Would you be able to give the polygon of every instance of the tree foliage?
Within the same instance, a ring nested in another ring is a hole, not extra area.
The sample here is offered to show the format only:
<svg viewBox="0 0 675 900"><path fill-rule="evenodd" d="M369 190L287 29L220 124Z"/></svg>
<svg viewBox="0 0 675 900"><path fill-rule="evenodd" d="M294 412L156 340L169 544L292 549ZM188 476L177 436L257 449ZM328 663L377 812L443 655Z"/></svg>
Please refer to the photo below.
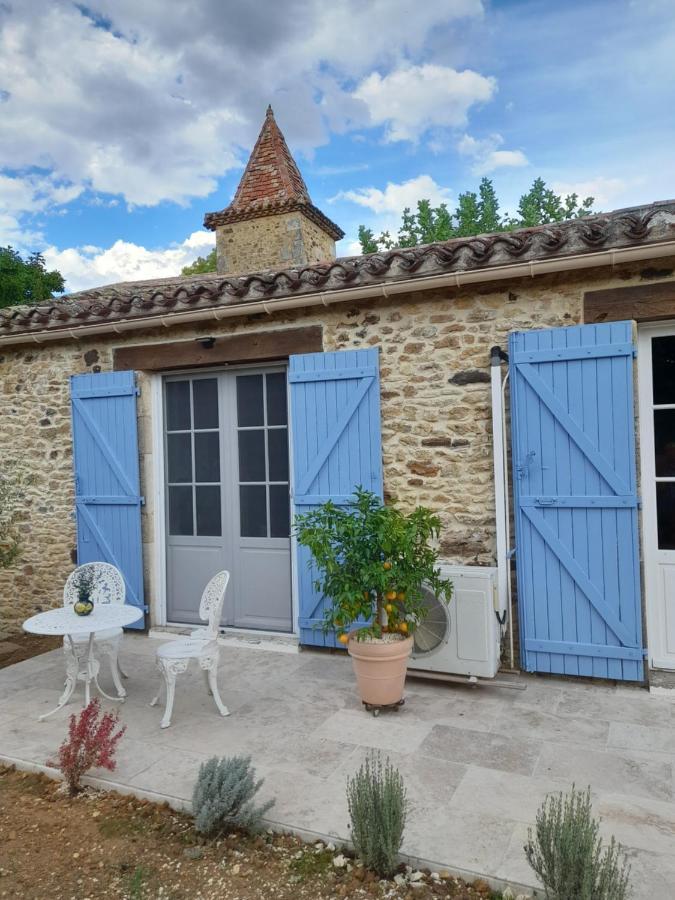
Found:
<svg viewBox="0 0 675 900"><path fill-rule="evenodd" d="M184 276L204 274L217 271L217 264L216 247L205 257L199 257L191 264L182 268L181 273Z"/></svg>
<svg viewBox="0 0 675 900"><path fill-rule="evenodd" d="M325 630L335 629L343 637L358 619L370 623L356 631L356 638L381 637L383 632L410 634L429 611L423 597L422 585L426 583L439 596L449 602L453 585L442 577L437 566L438 554L433 544L440 534L440 519L427 509L419 506L407 515L393 504L384 505L377 495L358 487L352 500L346 506L337 506L329 501L309 512L296 517L295 526L299 543L310 550L319 573L315 586L327 599L324 622Z"/></svg>
<svg viewBox="0 0 675 900"><path fill-rule="evenodd" d="M36 305L51 298L55 292L62 292L65 286L63 277L57 270L47 271L43 255L37 252L29 254L24 260L20 253L10 246L0 247L0 308L23 304Z"/></svg>
<svg viewBox="0 0 675 900"><path fill-rule="evenodd" d="M576 193L562 197L546 186L544 179L536 178L529 191L521 196L515 217L501 213L499 201L492 180L483 177L476 192L470 191L459 194L457 208L452 213L445 203L433 208L429 200L418 200L416 212L407 207L403 212L397 236L393 237L388 230L377 236L363 225L359 226L358 239L364 254L401 247L409 247L456 238L506 231L577 218L591 214L594 198L588 197L581 201Z"/></svg>

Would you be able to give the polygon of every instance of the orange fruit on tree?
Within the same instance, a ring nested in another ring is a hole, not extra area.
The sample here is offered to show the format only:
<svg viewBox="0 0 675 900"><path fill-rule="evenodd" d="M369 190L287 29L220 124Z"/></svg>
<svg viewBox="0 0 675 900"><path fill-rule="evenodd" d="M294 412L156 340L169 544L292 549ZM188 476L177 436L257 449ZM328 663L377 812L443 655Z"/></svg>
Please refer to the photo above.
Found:
<svg viewBox="0 0 675 900"><path fill-rule="evenodd" d="M396 600L397 596L397 592L395 590L391 590L386 593L386 598L389 602L390 601Z"/></svg>
<svg viewBox="0 0 675 900"><path fill-rule="evenodd" d="M383 568L388 571L389 570L392 568L392 563L389 561L385 561L383 564Z"/></svg>
<svg viewBox="0 0 675 900"><path fill-rule="evenodd" d="M402 591L397 594L397 600L401 602L405 601L406 596L405 592Z"/></svg>
<svg viewBox="0 0 675 900"><path fill-rule="evenodd" d="M399 631L404 634L408 632L408 625L406 622L402 622L398 627L399 627Z"/></svg>
<svg viewBox="0 0 675 900"><path fill-rule="evenodd" d="M344 633L340 634L338 638L339 642L346 645L348 643L349 639L349 635Z"/></svg>
<svg viewBox="0 0 675 900"><path fill-rule="evenodd" d="M385 604L385 609L387 613L391 613L394 611L394 607L392 603L389 603Z"/></svg>

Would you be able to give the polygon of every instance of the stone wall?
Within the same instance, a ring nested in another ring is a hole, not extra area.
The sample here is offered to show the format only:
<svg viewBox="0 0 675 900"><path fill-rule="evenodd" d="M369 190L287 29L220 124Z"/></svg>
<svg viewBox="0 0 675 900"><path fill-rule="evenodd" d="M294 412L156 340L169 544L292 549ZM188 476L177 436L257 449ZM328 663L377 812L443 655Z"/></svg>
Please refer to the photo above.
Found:
<svg viewBox="0 0 675 900"><path fill-rule="evenodd" d="M509 331L565 325L580 322L583 291L641 282L640 268L623 266L612 272L602 269L479 286L459 292L451 289L409 294L357 304L347 303L277 314L208 321L202 326L186 326L100 338L93 342L67 342L0 350L1 406L0 451L2 459L18 458L33 470L37 479L27 498L23 524L25 540L22 562L7 571L0 571L0 631L16 628L27 615L60 601L61 588L70 569L75 546L68 376L74 373L110 368L114 346L183 339L209 334L246 333L301 324L322 324L325 350L378 346L381 351L382 425L385 491L408 509L421 502L439 512L443 525L441 544L443 556L452 563L494 565L494 498L492 477L489 348L496 343L506 346ZM139 423L142 491L146 498L143 521L147 601L152 607L157 600L153 566L153 486L152 418L150 378L140 373Z"/></svg>
<svg viewBox="0 0 675 900"><path fill-rule="evenodd" d="M235 275L260 271L270 268L290 268L335 258L335 241L301 212L291 212L278 215L270 216L218 226L216 230L216 243L218 272Z"/></svg>

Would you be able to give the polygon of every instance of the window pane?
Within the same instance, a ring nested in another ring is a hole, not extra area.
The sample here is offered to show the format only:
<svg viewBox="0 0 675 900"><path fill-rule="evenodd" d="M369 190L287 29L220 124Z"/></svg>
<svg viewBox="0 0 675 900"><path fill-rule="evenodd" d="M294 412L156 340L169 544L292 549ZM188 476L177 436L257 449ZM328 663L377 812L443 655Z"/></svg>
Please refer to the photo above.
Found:
<svg viewBox="0 0 675 900"><path fill-rule="evenodd" d="M656 476L675 476L675 410L655 410L654 416L655 462Z"/></svg>
<svg viewBox="0 0 675 900"><path fill-rule="evenodd" d="M267 402L267 425L283 425L287 424L286 376L286 373L271 373L266 376Z"/></svg>
<svg viewBox="0 0 675 900"><path fill-rule="evenodd" d="M269 481L288 481L288 452L287 429L271 429L267 431L268 441Z"/></svg>
<svg viewBox="0 0 675 900"><path fill-rule="evenodd" d="M241 485L240 490L240 524L242 537L267 537L266 489L264 485Z"/></svg>
<svg viewBox="0 0 675 900"><path fill-rule="evenodd" d="M284 485L270 485L269 489L270 493L270 537L289 537L290 533L290 503L288 486Z"/></svg>
<svg viewBox="0 0 675 900"><path fill-rule="evenodd" d="M250 431L239 431L238 435L239 449L239 482L258 481L266 481L264 429Z"/></svg>
<svg viewBox="0 0 675 900"><path fill-rule="evenodd" d="M192 482L191 437L190 433L167 434L168 480L171 483L182 482Z"/></svg>
<svg viewBox="0 0 675 900"><path fill-rule="evenodd" d="M194 436L195 448L195 482L220 482L219 436L219 432L196 432Z"/></svg>
<svg viewBox="0 0 675 900"><path fill-rule="evenodd" d="M656 484L657 500L658 543L661 550L675 550L675 483L662 482Z"/></svg>
<svg viewBox="0 0 675 900"><path fill-rule="evenodd" d="M675 336L665 336L652 339L652 363L654 404L666 404L675 403Z"/></svg>
<svg viewBox="0 0 675 900"><path fill-rule="evenodd" d="M247 375L245 376L237 376L237 403L238 425L242 427L264 425L263 404L263 375Z"/></svg>
<svg viewBox="0 0 675 900"><path fill-rule="evenodd" d="M169 531L170 535L193 535L192 487L187 486L169 486Z"/></svg>
<svg viewBox="0 0 675 900"><path fill-rule="evenodd" d="M221 536L221 517L220 486L196 486L196 531L197 535L212 536Z"/></svg>
<svg viewBox="0 0 675 900"><path fill-rule="evenodd" d="M167 430L186 430L190 428L190 385L188 380L183 381L168 381L166 384L166 400Z"/></svg>
<svg viewBox="0 0 675 900"><path fill-rule="evenodd" d="M193 383L194 429L218 428L218 388L217 379L212 379L196 379Z"/></svg>

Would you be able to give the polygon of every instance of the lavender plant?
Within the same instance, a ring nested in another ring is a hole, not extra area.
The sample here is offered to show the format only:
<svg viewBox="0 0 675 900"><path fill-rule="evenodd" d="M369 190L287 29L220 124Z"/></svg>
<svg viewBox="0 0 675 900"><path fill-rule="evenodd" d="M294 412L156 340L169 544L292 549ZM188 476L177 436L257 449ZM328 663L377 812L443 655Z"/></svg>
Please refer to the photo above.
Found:
<svg viewBox="0 0 675 900"><path fill-rule="evenodd" d="M379 752L371 751L354 777L348 780L347 789L348 808L351 821L352 838L356 851L367 867L383 877L389 877L394 874L398 861L398 855L402 842L408 806L407 793L402 777L388 759L383 763Z"/></svg>
<svg viewBox="0 0 675 900"><path fill-rule="evenodd" d="M629 875L630 869L622 849L613 836L605 847L599 835L599 820L593 818L589 787L586 792L577 791L573 785L569 793L549 796L537 813L535 830L528 829L528 841L524 848L528 862L543 885L546 897L552 900L626 900L630 895Z"/></svg>

